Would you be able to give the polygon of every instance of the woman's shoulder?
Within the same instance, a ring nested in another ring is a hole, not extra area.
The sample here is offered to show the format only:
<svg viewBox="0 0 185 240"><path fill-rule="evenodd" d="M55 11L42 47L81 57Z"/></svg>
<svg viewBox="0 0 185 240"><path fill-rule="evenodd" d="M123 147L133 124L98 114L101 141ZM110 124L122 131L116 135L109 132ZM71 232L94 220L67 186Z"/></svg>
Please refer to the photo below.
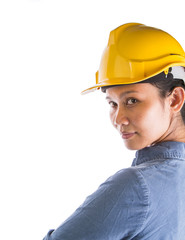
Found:
<svg viewBox="0 0 185 240"><path fill-rule="evenodd" d="M146 177L142 172L141 170L136 167L128 167L130 168L125 168L120 170L106 180L100 187L105 187L106 189L106 185L109 189L115 189L113 190L123 194L125 197L124 199L134 199L139 202L142 198L142 202L148 205L150 192Z"/></svg>

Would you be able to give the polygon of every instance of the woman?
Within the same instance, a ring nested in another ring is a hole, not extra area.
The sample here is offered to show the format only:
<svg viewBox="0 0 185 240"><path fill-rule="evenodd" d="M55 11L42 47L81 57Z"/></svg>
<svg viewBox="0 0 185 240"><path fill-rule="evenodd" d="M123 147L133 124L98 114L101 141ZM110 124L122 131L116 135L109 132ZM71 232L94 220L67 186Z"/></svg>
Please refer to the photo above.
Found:
<svg viewBox="0 0 185 240"><path fill-rule="evenodd" d="M106 94L106 98L110 106L110 117L113 125L119 132L127 148L133 150L137 150L136 155L131 167L118 172L101 185L96 192L89 196L81 206L55 231L51 230L44 239L49 240L118 240L129 239L184 240L185 236L185 107L184 103L185 99L185 54L179 43L170 35L158 29L135 23L130 23L121 26L111 32L108 44L103 54L99 70L96 74L96 85L84 91L84 93L100 88Z"/></svg>

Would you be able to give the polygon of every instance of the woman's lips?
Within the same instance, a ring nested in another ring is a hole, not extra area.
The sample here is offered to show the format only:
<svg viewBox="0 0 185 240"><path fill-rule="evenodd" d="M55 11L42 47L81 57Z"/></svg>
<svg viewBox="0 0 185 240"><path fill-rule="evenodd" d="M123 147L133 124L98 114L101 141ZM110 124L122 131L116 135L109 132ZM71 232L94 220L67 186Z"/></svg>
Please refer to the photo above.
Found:
<svg viewBox="0 0 185 240"><path fill-rule="evenodd" d="M135 132L130 133L122 132L121 135L123 139L128 139L135 135Z"/></svg>

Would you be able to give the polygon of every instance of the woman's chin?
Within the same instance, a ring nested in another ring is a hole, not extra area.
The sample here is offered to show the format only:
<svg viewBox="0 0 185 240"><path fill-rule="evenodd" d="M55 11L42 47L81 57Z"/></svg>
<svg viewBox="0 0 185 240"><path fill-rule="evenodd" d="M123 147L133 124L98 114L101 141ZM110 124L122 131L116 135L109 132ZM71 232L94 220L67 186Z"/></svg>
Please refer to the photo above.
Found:
<svg viewBox="0 0 185 240"><path fill-rule="evenodd" d="M139 150L140 150L148 146L148 144L146 144L136 141L138 142L132 141L126 141L124 140L125 147L129 150L136 150L134 151Z"/></svg>

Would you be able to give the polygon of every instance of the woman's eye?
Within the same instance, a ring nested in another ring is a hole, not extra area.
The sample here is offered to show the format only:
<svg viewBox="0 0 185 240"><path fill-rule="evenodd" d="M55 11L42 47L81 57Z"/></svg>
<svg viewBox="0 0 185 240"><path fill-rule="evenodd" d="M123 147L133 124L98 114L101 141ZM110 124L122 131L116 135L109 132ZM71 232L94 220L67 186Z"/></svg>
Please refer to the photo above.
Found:
<svg viewBox="0 0 185 240"><path fill-rule="evenodd" d="M112 108L116 107L116 103L112 101L110 101L109 104Z"/></svg>
<svg viewBox="0 0 185 240"><path fill-rule="evenodd" d="M137 99L131 98L127 100L126 104L128 105L132 105L137 103L139 101L135 100Z"/></svg>

